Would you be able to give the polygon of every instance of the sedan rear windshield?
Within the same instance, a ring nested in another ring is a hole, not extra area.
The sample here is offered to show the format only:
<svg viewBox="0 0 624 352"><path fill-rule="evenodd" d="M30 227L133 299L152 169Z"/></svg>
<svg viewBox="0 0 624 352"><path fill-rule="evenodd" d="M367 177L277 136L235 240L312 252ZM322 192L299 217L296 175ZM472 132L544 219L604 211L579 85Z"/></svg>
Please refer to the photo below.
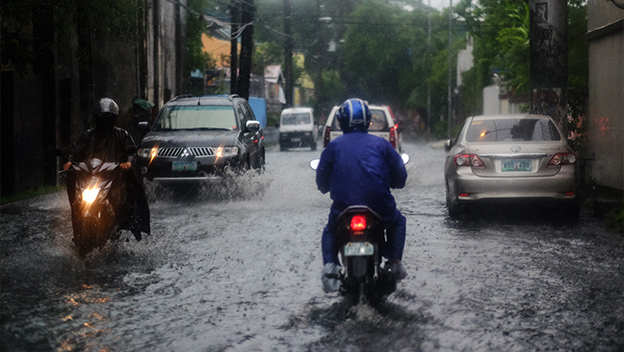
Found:
<svg viewBox="0 0 624 352"><path fill-rule="evenodd" d="M232 106L182 106L178 105L165 107L155 124L154 129L157 130L202 130L219 129L230 130L237 129L237 125L235 115Z"/></svg>
<svg viewBox="0 0 624 352"><path fill-rule="evenodd" d="M388 119L384 111L385 110L375 110L371 109L371 114L372 116L371 123L368 130L376 132L387 131L389 130ZM335 115L333 125L333 130L340 130L340 125L338 121L337 117Z"/></svg>
<svg viewBox="0 0 624 352"><path fill-rule="evenodd" d="M466 133L466 142L492 142L515 141L557 141L561 140L561 136L552 121L545 119L534 119L527 118L523 119L478 120L472 121Z"/></svg>
<svg viewBox="0 0 624 352"><path fill-rule="evenodd" d="M312 123L309 113L293 113L289 114L286 114L282 115L282 125L291 125L308 124Z"/></svg>

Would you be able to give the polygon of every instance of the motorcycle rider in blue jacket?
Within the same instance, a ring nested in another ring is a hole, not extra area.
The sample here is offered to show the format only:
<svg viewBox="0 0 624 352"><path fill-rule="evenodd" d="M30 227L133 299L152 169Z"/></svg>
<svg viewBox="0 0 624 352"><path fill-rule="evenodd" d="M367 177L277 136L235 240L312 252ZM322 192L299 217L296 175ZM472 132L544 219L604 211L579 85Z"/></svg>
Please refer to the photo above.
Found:
<svg viewBox="0 0 624 352"><path fill-rule="evenodd" d="M322 153L316 175L316 181L318 188L323 194L329 192L333 201L327 222L322 235L322 246L323 262L322 279L325 292L339 290L340 282L336 279L327 277L326 274L335 274L339 273L338 247L336 243L334 231L338 215L351 205L366 205L382 217L388 241L381 249L381 255L389 261L398 281L405 278L407 274L401 262L406 234L406 219L398 210L390 189L404 187L407 174L402 158L388 141L380 137L368 134L368 129L372 116L366 102L360 99L349 99L342 104L336 115L344 135L330 142Z"/></svg>

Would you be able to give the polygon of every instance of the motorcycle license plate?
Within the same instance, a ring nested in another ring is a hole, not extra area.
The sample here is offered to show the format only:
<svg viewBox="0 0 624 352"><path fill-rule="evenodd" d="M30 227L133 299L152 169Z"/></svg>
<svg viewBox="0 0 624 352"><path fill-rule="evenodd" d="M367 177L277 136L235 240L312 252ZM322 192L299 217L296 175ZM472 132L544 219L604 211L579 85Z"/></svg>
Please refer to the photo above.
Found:
<svg viewBox="0 0 624 352"><path fill-rule="evenodd" d="M172 164L172 171L196 171L197 169L197 162L195 161L173 161Z"/></svg>
<svg viewBox="0 0 624 352"><path fill-rule="evenodd" d="M345 245L344 250L344 256L369 256L374 254L374 247L371 243L367 242L350 242Z"/></svg>

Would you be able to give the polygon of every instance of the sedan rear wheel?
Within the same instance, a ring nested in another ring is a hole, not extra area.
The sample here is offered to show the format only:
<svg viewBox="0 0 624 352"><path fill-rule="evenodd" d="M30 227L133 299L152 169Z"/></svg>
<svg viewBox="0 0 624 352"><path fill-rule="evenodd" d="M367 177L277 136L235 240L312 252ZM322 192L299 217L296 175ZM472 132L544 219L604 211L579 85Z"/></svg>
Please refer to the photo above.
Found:
<svg viewBox="0 0 624 352"><path fill-rule="evenodd" d="M450 217L455 218L460 216L464 211L463 207L461 205L455 204L451 198L451 196L447 185L446 198L446 204L448 212Z"/></svg>

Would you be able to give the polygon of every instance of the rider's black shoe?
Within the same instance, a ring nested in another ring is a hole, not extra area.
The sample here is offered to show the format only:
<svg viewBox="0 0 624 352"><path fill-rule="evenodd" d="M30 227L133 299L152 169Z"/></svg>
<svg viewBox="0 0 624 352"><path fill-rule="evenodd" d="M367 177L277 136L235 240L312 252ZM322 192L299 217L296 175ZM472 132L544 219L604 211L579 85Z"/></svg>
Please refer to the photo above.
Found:
<svg viewBox="0 0 624 352"><path fill-rule="evenodd" d="M134 230L130 231L132 232L134 236L138 243L139 242L140 242L142 238L142 234L141 234L140 230Z"/></svg>

